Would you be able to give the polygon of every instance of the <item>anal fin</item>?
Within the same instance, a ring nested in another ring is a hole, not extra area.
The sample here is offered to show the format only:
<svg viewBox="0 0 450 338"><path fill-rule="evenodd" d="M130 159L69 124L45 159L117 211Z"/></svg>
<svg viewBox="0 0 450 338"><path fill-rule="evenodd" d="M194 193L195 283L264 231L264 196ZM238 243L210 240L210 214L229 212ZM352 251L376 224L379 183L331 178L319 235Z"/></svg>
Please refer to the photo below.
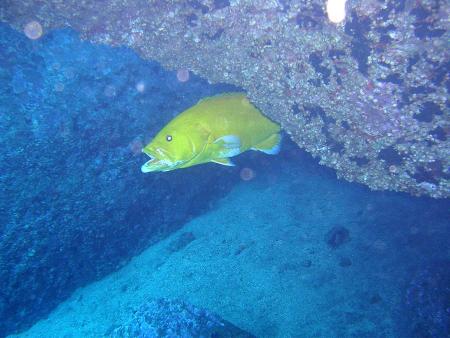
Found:
<svg viewBox="0 0 450 338"><path fill-rule="evenodd" d="M210 161L212 162L227 166L234 166L234 162L233 164L229 158L217 158L219 159L214 159Z"/></svg>
<svg viewBox="0 0 450 338"><path fill-rule="evenodd" d="M279 153L281 146L281 135L278 133L274 134L273 134L262 142L256 145L251 148L252 150L256 150L264 152L264 153L274 155Z"/></svg>

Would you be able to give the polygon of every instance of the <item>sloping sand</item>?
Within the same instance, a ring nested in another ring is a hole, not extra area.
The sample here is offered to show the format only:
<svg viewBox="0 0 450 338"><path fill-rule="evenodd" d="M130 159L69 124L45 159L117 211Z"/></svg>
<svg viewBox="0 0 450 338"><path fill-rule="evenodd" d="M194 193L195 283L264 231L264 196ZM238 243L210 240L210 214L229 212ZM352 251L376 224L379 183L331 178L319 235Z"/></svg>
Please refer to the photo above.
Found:
<svg viewBox="0 0 450 338"><path fill-rule="evenodd" d="M193 220L171 236L149 248L118 271L104 279L76 291L72 297L61 305L45 320L39 322L19 337L101 337L114 326L119 324L138 306L148 298L165 297L182 299L198 306L205 307L238 326L260 337L396 337L396 313L399 309L406 266L403 262L419 259L422 253L407 246L398 246L399 236L426 229L391 226L396 220L405 219L404 210L395 206L410 197L368 192L365 188L338 181L325 171L306 168L285 166L274 174L260 169L252 181L243 181L209 213ZM350 231L350 240L335 249L330 248L324 239L328 231L335 225L343 226Z"/></svg>

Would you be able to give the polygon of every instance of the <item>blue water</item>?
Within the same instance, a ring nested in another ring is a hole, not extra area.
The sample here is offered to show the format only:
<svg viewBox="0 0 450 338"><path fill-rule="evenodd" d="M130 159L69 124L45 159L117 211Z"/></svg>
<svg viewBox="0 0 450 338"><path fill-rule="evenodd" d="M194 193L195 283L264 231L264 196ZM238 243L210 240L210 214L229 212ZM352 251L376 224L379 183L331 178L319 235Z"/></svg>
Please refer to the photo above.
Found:
<svg viewBox="0 0 450 338"><path fill-rule="evenodd" d="M228 258L250 268L257 281L261 274L277 277L277 286L265 281L258 289L236 284L235 291L243 293L242 304L227 303L224 307L223 290L213 290L218 281L205 273L204 282L209 285L208 301L202 301L205 291L181 299L212 312L253 335L271 337L293 336L304 337L444 337L450 335L450 202L389 192L372 192L363 186L337 180L332 170L324 168L285 137L281 154L273 156L253 152L239 155L234 168L208 164L166 173L141 174L140 167L146 160L139 150L160 129L178 113L195 104L199 99L219 93L240 90L228 85L212 85L191 74L188 82L178 82L175 72L165 70L156 63L142 60L130 50L89 44L69 30L51 31L34 42L5 25L0 25L0 138L2 147L0 166L0 336L24 332L64 303L78 288L90 285L127 265L131 258L159 243L170 242L171 260L195 243L202 243L195 225L199 217L219 215L220 224L211 224L217 244L209 256L211 261L227 252ZM242 308L246 298L253 299L255 292L271 295L274 303L283 299L281 307L289 313L284 322L270 309L262 309L265 303L254 302L251 310ZM295 313L313 314L318 305L286 298L278 285L301 297L319 299L321 312L309 321ZM187 305L177 305L168 310L165 302L160 302L162 314L181 309L185 316L201 313ZM183 229L191 221L194 228L180 239L172 234ZM256 175L250 181L242 180L242 168L248 168ZM245 212L232 205L241 198L249 205ZM234 236L229 242L221 227L228 224ZM123 323L115 323L104 335L109 336ZM155 311L153 305L145 307L142 317L149 311ZM78 336L61 331L60 337ZM170 275L175 282L183 276ZM205 243L205 253L212 246ZM188 264L180 258L177 264Z"/></svg>

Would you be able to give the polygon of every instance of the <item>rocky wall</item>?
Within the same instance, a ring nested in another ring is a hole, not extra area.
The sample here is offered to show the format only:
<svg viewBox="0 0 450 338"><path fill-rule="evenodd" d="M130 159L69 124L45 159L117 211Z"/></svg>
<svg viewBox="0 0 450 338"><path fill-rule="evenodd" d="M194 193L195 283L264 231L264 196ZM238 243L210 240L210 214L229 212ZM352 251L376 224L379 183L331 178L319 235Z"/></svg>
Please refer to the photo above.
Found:
<svg viewBox="0 0 450 338"><path fill-rule="evenodd" d="M182 170L161 174L143 175L139 169L145 159L141 152L142 145L172 117L172 113L185 109L205 95L212 95L222 90L197 79L191 79L188 86L179 82L173 72L167 72L155 63L144 61L129 49L97 46L81 41L74 31L53 31L37 41L31 41L5 24L0 25L0 195L0 337L24 329L43 317L76 289L121 267L133 256L196 216L209 209L211 203L227 193L239 178L231 169L218 170L213 166L195 167L187 177Z"/></svg>
<svg viewBox="0 0 450 338"><path fill-rule="evenodd" d="M334 168L339 178L362 183L376 190L394 190L440 198L450 196L449 97L450 86L449 31L449 4L443 0L348 0L346 21L335 25L328 20L325 1L209 0L176 1L138 0L88 1L69 0L62 1L6 0L0 6L0 20L7 22L20 31L46 32L57 27L71 27L81 33L84 38L96 43L130 46L144 58L156 60L169 69L189 71L208 79L212 83L223 82L237 85L245 89L250 97L266 114L279 123L297 144L319 159L321 164Z"/></svg>

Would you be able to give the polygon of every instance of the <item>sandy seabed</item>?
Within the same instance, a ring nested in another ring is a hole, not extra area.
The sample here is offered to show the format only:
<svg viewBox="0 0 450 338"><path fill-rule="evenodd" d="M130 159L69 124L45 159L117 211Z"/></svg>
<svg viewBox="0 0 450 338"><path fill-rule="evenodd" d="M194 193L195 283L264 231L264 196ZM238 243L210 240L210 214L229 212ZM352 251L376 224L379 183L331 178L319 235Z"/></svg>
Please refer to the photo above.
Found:
<svg viewBox="0 0 450 338"><path fill-rule="evenodd" d="M338 181L328 172L305 167L285 166L275 174L256 170L255 179L241 183L206 214L191 221L179 230L135 257L123 268L101 280L79 289L46 318L18 337L101 337L128 318L131 312L147 299L162 297L177 298L208 309L243 329L259 337L400 337L398 317L403 312L402 301L411 266L433 254L429 244L410 240L418 236L438 236L447 226L430 221L425 212L419 216L410 214L410 209L427 208L422 200L398 194L370 192L362 187ZM349 231L349 239L333 250L326 241L327 233L335 226L344 227ZM450 253L441 250L438 254L447 258Z"/></svg>

